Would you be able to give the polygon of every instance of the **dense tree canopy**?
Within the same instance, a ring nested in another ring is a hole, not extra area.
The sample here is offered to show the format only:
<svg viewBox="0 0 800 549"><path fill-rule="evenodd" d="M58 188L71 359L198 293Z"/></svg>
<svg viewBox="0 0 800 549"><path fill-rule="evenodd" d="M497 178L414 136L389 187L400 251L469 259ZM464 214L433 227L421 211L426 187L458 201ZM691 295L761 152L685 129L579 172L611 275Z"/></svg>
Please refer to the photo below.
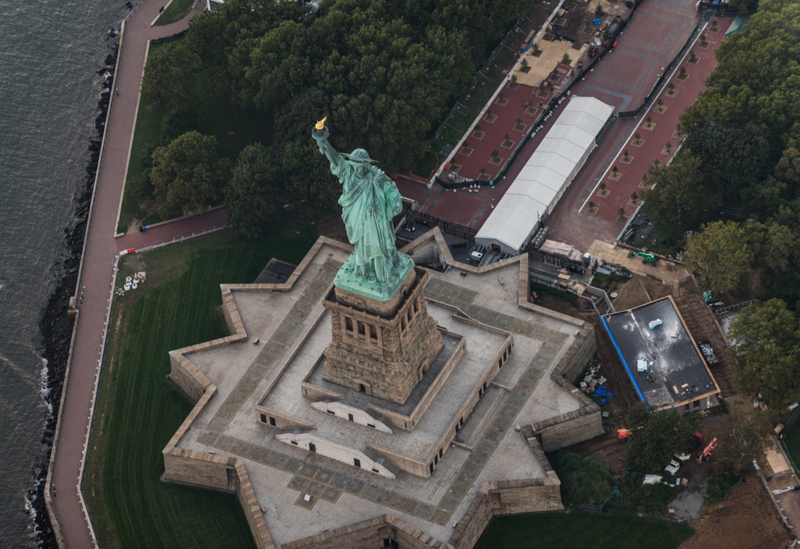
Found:
<svg viewBox="0 0 800 549"><path fill-rule="evenodd" d="M661 165L650 168L647 180L648 184L655 185L647 194L646 200L642 208L643 212L649 215L665 239L675 242L679 241L687 231L697 228L711 215L708 210L714 195L702 185L702 175L700 169L700 160L686 151L679 155L669 167Z"/></svg>
<svg viewBox="0 0 800 549"><path fill-rule="evenodd" d="M782 407L787 402L791 403L800 398L800 334L798 330L798 323L795 313L787 309L786 304L777 298L768 301L756 303L743 310L731 323L729 338L734 344L731 350L736 361L737 371L737 382L744 391L759 391L766 402L774 407Z"/></svg>
<svg viewBox="0 0 800 549"><path fill-rule="evenodd" d="M307 17L307 9L268 1L230 0L216 12L193 19L186 39L217 75L216 81L229 89L236 101L269 114L300 97L308 88L315 87L328 96L324 110L329 116L333 144L346 151L363 146L389 170L407 169L424 151L425 139L446 110L449 101L460 92L486 54L510 25L523 14L528 2L520 0L490 0L478 3L461 0L430 1L330 0L324 3L316 16Z"/></svg>
<svg viewBox="0 0 800 549"><path fill-rule="evenodd" d="M156 97L167 104L173 112L183 112L190 109L190 94L192 90L192 77L201 65L201 58L184 43L175 43L155 50L148 56L142 83L142 93Z"/></svg>
<svg viewBox="0 0 800 549"><path fill-rule="evenodd" d="M771 145L766 133L756 126L749 124L741 128L732 128L715 124L700 128L687 135L684 145L699 162L697 168L702 179L702 187L714 195L716 204L729 203L745 204L740 194L761 181L767 174L775 162L771 154Z"/></svg>
<svg viewBox="0 0 800 549"><path fill-rule="evenodd" d="M793 0L760 0L757 12L743 29L721 44L715 53L719 64L707 81L707 89L682 116L683 127L690 133L706 126L712 122L729 127L743 127L749 123L760 125L785 147L791 139L800 135L800 3Z"/></svg>
<svg viewBox="0 0 800 549"><path fill-rule="evenodd" d="M701 232L691 235L687 242L684 258L687 268L698 275L702 289L716 291L729 291L738 289L750 273L754 258L753 253L746 239L746 230L737 222L720 222L706 224Z"/></svg>
<svg viewBox="0 0 800 549"><path fill-rule="evenodd" d="M364 147L386 172L406 171L424 153L428 137L490 51L530 4L527 0L392 0L327 0L315 16L297 3L268 0L229 0L215 11L193 18L185 38L163 46L148 60L145 84L146 93L163 101L172 111L164 128L170 132L191 130L192 118L175 114L199 108L197 94L192 91L192 74L202 74L202 86L210 86L236 105L263 113L266 127L272 117L275 131L268 155L274 199L300 215L316 217L329 211L340 193L335 180L309 136L312 123L327 115L332 144L342 152ZM263 219L243 197L264 183L249 166L263 163L265 152L250 151L240 159L237 175L226 192L231 225L251 233Z"/></svg>
<svg viewBox="0 0 800 549"><path fill-rule="evenodd" d="M230 165L227 159L220 159L217 152L216 138L212 136L205 136L195 131L180 136L165 147L159 147L152 153L153 165L150 175L155 191L156 198L163 203L158 210L162 218L167 218L182 214L187 215L219 202L222 196L222 188L229 177Z"/></svg>
<svg viewBox="0 0 800 549"><path fill-rule="evenodd" d="M225 204L228 209L227 224L236 233L250 238L264 236L269 220L274 217L274 213L280 205L275 204L279 193L279 182L275 176L274 163L271 157L271 150L258 143L245 147L240 155L232 173L232 178L225 190Z"/></svg>

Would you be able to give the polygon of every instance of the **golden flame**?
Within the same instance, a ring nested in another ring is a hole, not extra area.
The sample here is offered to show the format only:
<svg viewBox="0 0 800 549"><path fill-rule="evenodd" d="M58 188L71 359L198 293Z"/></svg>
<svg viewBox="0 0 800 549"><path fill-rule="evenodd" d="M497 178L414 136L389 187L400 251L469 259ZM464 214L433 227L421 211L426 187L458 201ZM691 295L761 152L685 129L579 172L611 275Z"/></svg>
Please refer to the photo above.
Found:
<svg viewBox="0 0 800 549"><path fill-rule="evenodd" d="M322 130L324 127L327 116L321 120L316 123L315 128L317 130Z"/></svg>

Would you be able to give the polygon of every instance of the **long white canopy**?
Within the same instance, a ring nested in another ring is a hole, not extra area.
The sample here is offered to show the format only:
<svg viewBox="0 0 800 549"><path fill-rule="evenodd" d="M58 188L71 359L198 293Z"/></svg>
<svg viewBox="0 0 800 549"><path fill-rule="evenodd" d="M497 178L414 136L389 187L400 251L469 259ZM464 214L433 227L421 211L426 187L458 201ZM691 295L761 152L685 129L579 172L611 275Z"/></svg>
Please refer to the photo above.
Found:
<svg viewBox="0 0 800 549"><path fill-rule="evenodd" d="M477 234L476 242L486 245L497 244L506 252L518 254L537 228L539 220L553 209L594 148L596 138L615 109L595 98L572 96L570 101Z"/></svg>

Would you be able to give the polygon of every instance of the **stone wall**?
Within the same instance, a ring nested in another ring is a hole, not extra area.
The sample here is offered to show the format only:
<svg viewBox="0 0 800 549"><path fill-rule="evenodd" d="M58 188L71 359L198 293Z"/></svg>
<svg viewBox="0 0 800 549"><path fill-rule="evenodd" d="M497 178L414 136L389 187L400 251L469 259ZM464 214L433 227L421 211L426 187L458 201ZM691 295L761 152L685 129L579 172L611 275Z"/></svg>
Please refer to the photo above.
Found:
<svg viewBox="0 0 800 549"><path fill-rule="evenodd" d="M545 478L497 481L484 483L468 508L450 539L448 543L456 549L472 549L493 517L512 514L554 511L563 509L560 496L560 482L545 456L535 436L525 436L530 449L542 466L547 476Z"/></svg>
<svg viewBox="0 0 800 549"><path fill-rule="evenodd" d="M377 549L384 546L383 540L389 537L389 524L386 519L386 514L312 536L286 543L281 545L279 549L344 549L354 548Z"/></svg>
<svg viewBox="0 0 800 549"><path fill-rule="evenodd" d="M552 452L595 437L604 433L601 414L600 410L583 414L585 409L579 409L557 417L552 425L541 425L550 421L542 422L533 425L541 439L541 443L545 452Z"/></svg>
<svg viewBox="0 0 800 549"><path fill-rule="evenodd" d="M452 545L437 540L390 514L385 514L346 526L281 545L279 549L377 549L385 547L386 541L397 541L399 549L453 549Z"/></svg>
<svg viewBox="0 0 800 549"><path fill-rule="evenodd" d="M197 368L188 361L182 353L175 351L171 351L170 358L171 370L167 377L192 403L196 403L202 396L210 384L210 382Z"/></svg>
<svg viewBox="0 0 800 549"><path fill-rule="evenodd" d="M237 459L235 460L236 486L236 496L245 513L245 516L255 540L258 549L272 549L274 546L253 488L242 461Z"/></svg>
<svg viewBox="0 0 800 549"><path fill-rule="evenodd" d="M567 351L556 369L560 372L561 377L574 386L578 381L578 378L597 351L597 345L593 326L589 324L585 324L576 337L575 341L568 351Z"/></svg>
<svg viewBox="0 0 800 549"><path fill-rule="evenodd" d="M169 482L203 487L230 493L236 492L235 458L210 454L179 448L175 448L164 452L165 471L162 479Z"/></svg>
<svg viewBox="0 0 800 549"><path fill-rule="evenodd" d="M524 434L529 437L539 437L544 452L551 452L595 437L604 433L600 408L573 384L597 351L593 325L584 324L573 344L563 357L551 374L551 379L573 395L580 403L580 408L524 427Z"/></svg>

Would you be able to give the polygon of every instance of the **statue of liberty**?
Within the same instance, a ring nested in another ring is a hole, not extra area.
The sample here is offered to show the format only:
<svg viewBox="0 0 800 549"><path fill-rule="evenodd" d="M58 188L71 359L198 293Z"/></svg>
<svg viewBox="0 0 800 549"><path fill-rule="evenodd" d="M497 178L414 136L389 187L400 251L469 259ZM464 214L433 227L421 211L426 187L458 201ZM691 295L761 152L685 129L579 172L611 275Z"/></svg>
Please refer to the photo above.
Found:
<svg viewBox="0 0 800 549"><path fill-rule="evenodd" d="M332 173L337 176L342 185L342 194L338 201L342 208L342 215L348 238L355 249L333 282L338 287L383 301L388 300L413 268L413 260L408 256L397 251L395 244L395 236L391 219L402 211L402 200L395 184L384 172L377 167L364 149L356 149L350 154L337 152L328 141L329 132L322 119L312 131L312 136L318 144L320 151L329 159Z"/></svg>

